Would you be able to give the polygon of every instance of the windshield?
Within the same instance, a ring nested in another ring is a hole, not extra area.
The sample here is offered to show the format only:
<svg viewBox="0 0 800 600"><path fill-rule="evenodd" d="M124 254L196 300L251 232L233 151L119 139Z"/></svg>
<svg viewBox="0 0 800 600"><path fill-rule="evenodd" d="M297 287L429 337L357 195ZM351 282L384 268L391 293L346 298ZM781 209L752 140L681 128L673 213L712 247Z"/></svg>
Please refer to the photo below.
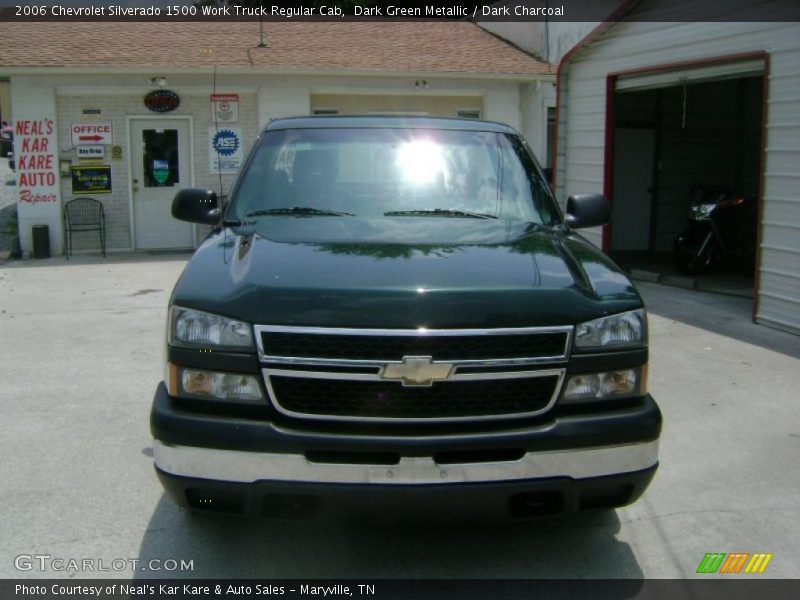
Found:
<svg viewBox="0 0 800 600"><path fill-rule="evenodd" d="M418 129L375 129L321 128L273 131L265 134L237 185L228 217L240 220L281 216L358 216L396 218L411 217L493 218L552 225L561 221L553 200L535 165L518 138L495 132Z"/></svg>

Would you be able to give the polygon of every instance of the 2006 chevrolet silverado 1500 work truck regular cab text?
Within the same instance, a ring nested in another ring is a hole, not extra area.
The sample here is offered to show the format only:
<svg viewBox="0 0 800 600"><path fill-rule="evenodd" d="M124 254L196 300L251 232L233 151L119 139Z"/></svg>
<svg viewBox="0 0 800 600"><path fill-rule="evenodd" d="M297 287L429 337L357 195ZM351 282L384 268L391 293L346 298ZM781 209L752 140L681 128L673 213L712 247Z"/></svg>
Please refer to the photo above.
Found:
<svg viewBox="0 0 800 600"><path fill-rule="evenodd" d="M386 515L407 509L426 515L475 514L520 518L631 503L643 493L657 468L661 415L647 388L647 317L637 290L615 264L574 230L606 223L609 202L599 194L570 197L563 216L526 142L509 126L488 122L435 117L291 117L272 121L258 138L223 209L212 191L181 190L172 207L175 218L216 226L188 263L174 289L169 306L166 378L157 388L151 415L155 466L164 488L177 503L193 509L287 518L376 510Z"/></svg>

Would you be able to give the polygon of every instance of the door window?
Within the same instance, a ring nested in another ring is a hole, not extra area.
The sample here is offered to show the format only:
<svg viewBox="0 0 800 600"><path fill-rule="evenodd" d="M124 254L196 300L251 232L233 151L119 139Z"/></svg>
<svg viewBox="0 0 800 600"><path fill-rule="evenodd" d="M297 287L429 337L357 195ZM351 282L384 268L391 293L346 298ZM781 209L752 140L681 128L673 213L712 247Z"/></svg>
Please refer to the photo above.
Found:
<svg viewBox="0 0 800 600"><path fill-rule="evenodd" d="M178 131L174 129L143 129L142 133L144 186L148 188L159 187L170 187L180 183L179 153L178 146Z"/></svg>

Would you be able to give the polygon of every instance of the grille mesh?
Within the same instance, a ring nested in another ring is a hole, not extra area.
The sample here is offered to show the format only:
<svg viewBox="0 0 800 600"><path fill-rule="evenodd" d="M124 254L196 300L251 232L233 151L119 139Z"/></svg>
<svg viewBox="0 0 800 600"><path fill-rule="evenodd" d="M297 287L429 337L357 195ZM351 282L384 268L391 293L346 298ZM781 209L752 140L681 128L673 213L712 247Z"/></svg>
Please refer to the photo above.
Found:
<svg viewBox="0 0 800 600"><path fill-rule="evenodd" d="M428 387L404 387L396 382L384 382L299 378L272 375L270 378L276 401L286 410L296 413L332 417L399 419L486 417L537 412L545 408L553 396L558 380L558 376L480 381L440 382Z"/></svg>
<svg viewBox="0 0 800 600"><path fill-rule="evenodd" d="M398 361L404 356L432 356L437 361L456 360L478 360L562 356L565 352L567 333L559 332L501 335L454 336L443 335L427 336L385 336L288 333L267 331L262 333L264 354L268 356L358 360Z"/></svg>

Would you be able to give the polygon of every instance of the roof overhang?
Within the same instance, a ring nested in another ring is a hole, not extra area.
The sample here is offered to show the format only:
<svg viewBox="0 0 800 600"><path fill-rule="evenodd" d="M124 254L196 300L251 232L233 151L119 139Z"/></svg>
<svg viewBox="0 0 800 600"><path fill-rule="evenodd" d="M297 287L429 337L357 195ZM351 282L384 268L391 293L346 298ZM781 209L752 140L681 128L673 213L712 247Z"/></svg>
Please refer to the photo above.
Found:
<svg viewBox="0 0 800 600"><path fill-rule="evenodd" d="M515 82L531 82L535 81L554 82L556 77L555 73L547 74L517 73L492 73L453 71L391 71L356 69L336 70L295 68L203 66L180 68L157 66L117 67L105 65L97 66L66 66L36 67L20 66L6 67L0 66L0 76L28 75L29 76L75 74L98 75L113 75L128 74L132 75L151 74L157 70L159 75L188 75L211 74L216 70L217 75L263 75L290 76L406 78L453 79L462 79Z"/></svg>

